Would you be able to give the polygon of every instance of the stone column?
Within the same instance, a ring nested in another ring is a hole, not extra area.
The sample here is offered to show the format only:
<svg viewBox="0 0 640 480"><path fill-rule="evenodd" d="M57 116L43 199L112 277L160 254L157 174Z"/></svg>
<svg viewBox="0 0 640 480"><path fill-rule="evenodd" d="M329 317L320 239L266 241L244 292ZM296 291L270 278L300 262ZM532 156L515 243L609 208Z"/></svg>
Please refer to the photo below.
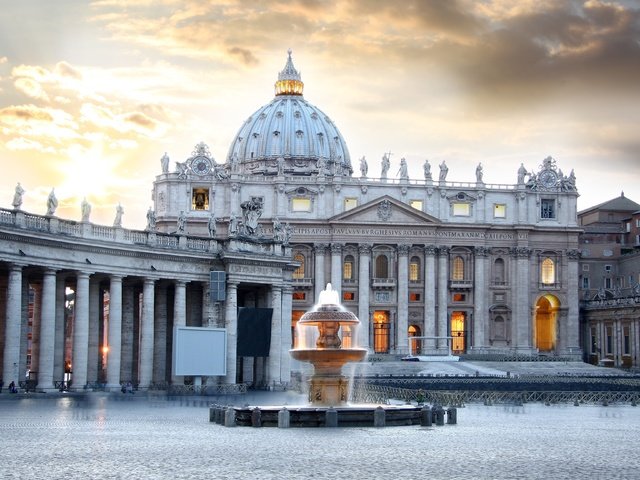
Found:
<svg viewBox="0 0 640 480"><path fill-rule="evenodd" d="M530 273L530 258L531 250L526 247L518 247L511 250L516 260L515 290L513 327L514 339L514 344L516 349L525 353L530 353L533 347L532 342L531 327L532 311L529 295Z"/></svg>
<svg viewBox="0 0 640 480"><path fill-rule="evenodd" d="M423 335L428 336L436 336L436 331L436 263L435 259L437 252L437 248L433 245L424 246L425 259L424 276L424 324ZM429 348L433 342L428 340L422 343Z"/></svg>
<svg viewBox="0 0 640 480"><path fill-rule="evenodd" d="M568 263L567 297L568 303L567 328L566 345L567 349L566 354L580 356L582 352L579 341L580 322L579 321L579 290L578 286L579 278L579 265L580 251L575 249L567 251Z"/></svg>
<svg viewBox="0 0 640 480"><path fill-rule="evenodd" d="M238 283L227 281L226 303L225 314L225 321L227 332L227 374L225 377L225 384L236 384L236 370L237 360L236 356L237 350L237 293Z"/></svg>
<svg viewBox="0 0 640 480"><path fill-rule="evenodd" d="M51 269L45 269L43 276L41 310L39 362L38 369L38 389L46 391L52 391L55 389L53 381L54 367L55 331L56 303L56 272Z"/></svg>
<svg viewBox="0 0 640 480"><path fill-rule="evenodd" d="M369 341L371 324L371 320L369 312L370 304L370 284L371 244L361 244L358 246L359 252L358 294L358 315L360 322L360 330L358 342L358 346L369 349Z"/></svg>
<svg viewBox="0 0 640 480"><path fill-rule="evenodd" d="M150 385L152 380L153 366L154 327L154 300L155 280L150 278L145 278L143 290L143 299L142 314L140 332L139 380L139 384L138 388L146 390Z"/></svg>
<svg viewBox="0 0 640 480"><path fill-rule="evenodd" d="M101 351L100 338L101 334L100 321L102 314L101 308L102 304L100 296L101 290L99 282L94 277L89 284L89 336L88 351L87 374L87 383L93 383L98 381L98 368L100 361Z"/></svg>
<svg viewBox="0 0 640 480"><path fill-rule="evenodd" d="M32 283L27 279L28 288L32 293L33 297L32 308L31 326L25 325L24 313L27 311L23 309L23 323L21 329L22 332L26 332L31 331L30 352L31 357L30 368L32 372L37 372L40 361L40 333L42 302L42 284L38 283ZM21 356L26 359L27 345L21 348ZM28 336L21 339L23 341L28 340ZM30 303L27 300L27 305ZM24 302L25 296L23 295ZM27 299L29 294L26 296Z"/></svg>
<svg viewBox="0 0 640 480"><path fill-rule="evenodd" d="M153 357L154 361L153 374L153 382L156 384L163 384L166 382L167 344L167 289L166 284L159 284L155 290L154 321L154 352Z"/></svg>
<svg viewBox="0 0 640 480"><path fill-rule="evenodd" d="M292 347L292 295L293 289L290 285L282 286L282 320L283 326L281 344L281 381L284 383L289 383L291 378L291 359L289 351Z"/></svg>
<svg viewBox="0 0 640 480"><path fill-rule="evenodd" d="M64 275L59 275L56 284L56 302L55 325L54 358L54 381L63 381L65 372L65 324L66 284L66 279Z"/></svg>
<svg viewBox="0 0 640 480"><path fill-rule="evenodd" d="M315 255L315 272L314 285L315 295L314 300L316 304L319 300L320 291L324 290L326 285L325 276L325 255L328 245L320 243L314 245Z"/></svg>
<svg viewBox="0 0 640 480"><path fill-rule="evenodd" d="M341 290L342 284L342 249L343 245L338 243L333 243L331 246L331 282L333 290L338 291L338 298L341 303L342 300Z"/></svg>
<svg viewBox="0 0 640 480"><path fill-rule="evenodd" d="M215 323L213 318L211 297L210 294L210 286L209 282L202 282L202 327L214 327Z"/></svg>
<svg viewBox="0 0 640 480"><path fill-rule="evenodd" d="M175 282L174 299L173 324L174 327L182 327L186 326L186 283L179 280ZM184 384L184 377L175 375L173 371L173 355L175 355L175 344L173 347L171 367L172 369L172 385L180 385Z"/></svg>
<svg viewBox="0 0 640 480"><path fill-rule="evenodd" d="M477 347L482 347L486 346L486 336L488 329L488 320L487 297L488 295L486 274L488 249L483 246L477 246L474 250L475 255L474 276L474 292L473 296L474 306L474 324L473 331L472 346Z"/></svg>
<svg viewBox="0 0 640 480"><path fill-rule="evenodd" d="M397 332L396 353L404 355L409 354L408 335L408 297L409 293L408 286L408 278L409 274L408 261L408 257L410 245L402 244L397 246L398 256L398 275L397 304L398 308L397 312Z"/></svg>
<svg viewBox="0 0 640 480"><path fill-rule="evenodd" d="M281 360L280 356L282 351L282 330L284 326L282 316L282 298L281 300L282 291L280 286L274 285L271 288L271 297L270 301L272 309L271 336L270 350L268 359L267 370L267 375L266 379L269 386L280 383L280 374Z"/></svg>
<svg viewBox="0 0 640 480"><path fill-rule="evenodd" d="M123 285L122 302L122 318L121 341L121 359L120 378L121 382L134 381L133 370L133 354L134 332L134 310L136 303L134 296L134 287L129 284Z"/></svg>
<svg viewBox="0 0 640 480"><path fill-rule="evenodd" d="M72 377L72 390L77 391L82 391L87 383L88 354L89 336L89 278L90 274L85 272L78 272L76 282L73 332Z"/></svg>
<svg viewBox="0 0 640 480"><path fill-rule="evenodd" d="M448 336L448 263L449 247L443 246L438 248L438 295L437 318L437 336L442 337ZM450 351L450 341L439 340L437 343L437 349L443 351L448 349Z"/></svg>
<svg viewBox="0 0 640 480"><path fill-rule="evenodd" d="M120 376L121 370L122 338L122 321L123 313L122 290L122 277L117 275L111 275L110 279L109 302L108 342L107 344L109 348L107 356L107 389L115 391L121 387L121 380Z"/></svg>

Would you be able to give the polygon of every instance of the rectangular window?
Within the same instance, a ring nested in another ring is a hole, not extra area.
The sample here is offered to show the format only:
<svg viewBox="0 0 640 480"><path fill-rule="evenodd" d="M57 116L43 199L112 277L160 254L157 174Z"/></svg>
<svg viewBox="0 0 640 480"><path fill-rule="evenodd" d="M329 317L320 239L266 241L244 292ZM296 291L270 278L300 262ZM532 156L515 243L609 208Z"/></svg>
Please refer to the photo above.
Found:
<svg viewBox="0 0 640 480"><path fill-rule="evenodd" d="M419 279L419 275L418 266L420 266L416 263L410 263L409 267L409 280L413 282L417 282Z"/></svg>
<svg viewBox="0 0 640 480"><path fill-rule="evenodd" d="M420 211L422 211L423 207L423 201L421 200L411 200L409 203L411 207Z"/></svg>
<svg viewBox="0 0 640 480"><path fill-rule="evenodd" d="M540 219L556 219L555 204L555 200L551 199L542 199L541 202Z"/></svg>
<svg viewBox="0 0 640 480"><path fill-rule="evenodd" d="M344 201L344 211L347 211L352 209L358 206L358 203L357 198L345 198Z"/></svg>
<svg viewBox="0 0 640 480"><path fill-rule="evenodd" d="M452 204L452 212L454 216L469 216L470 214L471 208L470 210L471 205L468 203L457 203L457 202Z"/></svg>
<svg viewBox="0 0 640 480"><path fill-rule="evenodd" d="M292 299L298 301L304 301L306 298L306 293L304 292L293 292L292 295Z"/></svg>
<svg viewBox="0 0 640 480"><path fill-rule="evenodd" d="M466 294L462 293L453 293L453 302L465 302L466 300Z"/></svg>
<svg viewBox="0 0 640 480"><path fill-rule="evenodd" d="M209 210L209 190L205 188L194 188L192 191L192 210L200 211L204 211Z"/></svg>
<svg viewBox="0 0 640 480"><path fill-rule="evenodd" d="M591 345L591 353L596 355L597 351L597 340L596 329L597 328L593 327L590 329Z"/></svg>
<svg viewBox="0 0 640 480"><path fill-rule="evenodd" d="M612 266L610 265L605 265L605 272L610 273L612 269Z"/></svg>
<svg viewBox="0 0 640 480"><path fill-rule="evenodd" d="M612 334L613 330L611 326L607 326L606 329L606 354L609 355L613 353L613 336Z"/></svg>
<svg viewBox="0 0 640 480"><path fill-rule="evenodd" d="M494 218L506 218L506 205L504 204L494 204Z"/></svg>
<svg viewBox="0 0 640 480"><path fill-rule="evenodd" d="M353 266L352 262L345 261L343 265L343 279L346 280L351 280L353 275Z"/></svg>
<svg viewBox="0 0 640 480"><path fill-rule="evenodd" d="M311 198L292 198L292 212L311 212Z"/></svg>
<svg viewBox="0 0 640 480"><path fill-rule="evenodd" d="M583 264L582 267L582 269L584 272L588 272L590 269L590 265L586 264Z"/></svg>
<svg viewBox="0 0 640 480"><path fill-rule="evenodd" d="M631 230L631 222L626 222L626 231L628 234Z"/></svg>
<svg viewBox="0 0 640 480"><path fill-rule="evenodd" d="M610 277L606 277L604 280L604 288L609 289L613 288L612 287L612 282Z"/></svg>
<svg viewBox="0 0 640 480"><path fill-rule="evenodd" d="M504 302L505 299L505 295L502 293L496 293L494 296L494 301L497 302Z"/></svg>
<svg viewBox="0 0 640 480"><path fill-rule="evenodd" d="M582 280L582 288L585 289L589 289L590 287L590 281L589 277L583 277Z"/></svg>
<svg viewBox="0 0 640 480"><path fill-rule="evenodd" d="M412 302L420 302L421 297L420 293L412 292L410 292L409 295L409 301Z"/></svg>
<svg viewBox="0 0 640 480"><path fill-rule="evenodd" d="M639 228L640 228L640 218L638 219L636 219L636 227Z"/></svg>
<svg viewBox="0 0 640 480"><path fill-rule="evenodd" d="M343 292L343 300L346 301L354 301L355 299L355 292Z"/></svg>

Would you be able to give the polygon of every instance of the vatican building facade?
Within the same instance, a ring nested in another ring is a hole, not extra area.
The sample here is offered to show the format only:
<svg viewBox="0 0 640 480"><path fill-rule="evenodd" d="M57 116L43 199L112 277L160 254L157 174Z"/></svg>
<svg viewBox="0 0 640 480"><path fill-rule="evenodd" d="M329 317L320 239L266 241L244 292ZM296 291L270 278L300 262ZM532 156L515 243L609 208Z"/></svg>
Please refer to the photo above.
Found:
<svg viewBox="0 0 640 480"><path fill-rule="evenodd" d="M514 164L512 184L485 184L483 166L475 164L476 182L459 182L444 162L432 165L425 159L422 178L409 177L406 161L381 152L379 159L352 158L337 125L321 110L304 99L302 81L289 53L284 69L277 76L274 99L250 115L240 127L223 161L216 160L205 143L197 144L189 158L171 162L169 152L160 159L145 230L123 229L118 214L112 227L91 223L89 203L83 204L81 220L58 218L53 191L45 213L30 213L21 209L23 192L18 184L13 204L0 210L0 359L3 382L30 380L42 392L67 387L78 390L98 383L115 390L130 382L140 389L161 388L193 381L175 370L175 331L177 327L222 329L226 334L225 373L202 379L207 384L288 385L293 365L288 352L296 343L295 324L330 282L344 306L363 322L358 333L343 332L343 341L367 348L370 357L455 356L528 358L540 356L582 359L579 317L579 226L577 222L577 191L574 173L564 174L554 158L539 159L537 172ZM380 165L380 177L369 176L369 163Z"/></svg>

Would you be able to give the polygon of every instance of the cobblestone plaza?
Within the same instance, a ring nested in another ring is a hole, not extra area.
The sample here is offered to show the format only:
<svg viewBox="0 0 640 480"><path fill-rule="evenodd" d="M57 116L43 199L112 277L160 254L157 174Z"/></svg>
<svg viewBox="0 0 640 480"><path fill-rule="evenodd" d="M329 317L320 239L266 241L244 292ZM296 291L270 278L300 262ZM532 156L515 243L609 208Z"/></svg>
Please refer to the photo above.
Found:
<svg viewBox="0 0 640 480"><path fill-rule="evenodd" d="M226 428L208 421L208 400L197 398L168 400L164 397L149 398L145 395L92 394L54 398L19 398L3 393L0 397L0 430L3 438L0 458L3 478L38 479L42 478L147 479L171 478L244 479L424 478L438 479L617 478L637 478L640 465L636 448L640 441L640 411L632 406L558 405L527 404L523 406L495 406L469 405L458 410L458 425L441 427L412 427L328 429ZM289 394L242 396L240 402L304 402L300 397Z"/></svg>

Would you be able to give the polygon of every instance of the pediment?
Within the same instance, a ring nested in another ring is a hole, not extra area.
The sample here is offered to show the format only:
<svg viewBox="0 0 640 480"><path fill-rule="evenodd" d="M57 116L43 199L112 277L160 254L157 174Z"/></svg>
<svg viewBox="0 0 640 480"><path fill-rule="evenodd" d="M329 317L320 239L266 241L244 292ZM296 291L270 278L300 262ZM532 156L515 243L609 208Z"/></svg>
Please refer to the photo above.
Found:
<svg viewBox="0 0 640 480"><path fill-rule="evenodd" d="M441 224L440 220L393 198L385 195L345 212L339 214L329 219L329 223L333 224L337 223L354 224L408 224L413 225L436 224Z"/></svg>

